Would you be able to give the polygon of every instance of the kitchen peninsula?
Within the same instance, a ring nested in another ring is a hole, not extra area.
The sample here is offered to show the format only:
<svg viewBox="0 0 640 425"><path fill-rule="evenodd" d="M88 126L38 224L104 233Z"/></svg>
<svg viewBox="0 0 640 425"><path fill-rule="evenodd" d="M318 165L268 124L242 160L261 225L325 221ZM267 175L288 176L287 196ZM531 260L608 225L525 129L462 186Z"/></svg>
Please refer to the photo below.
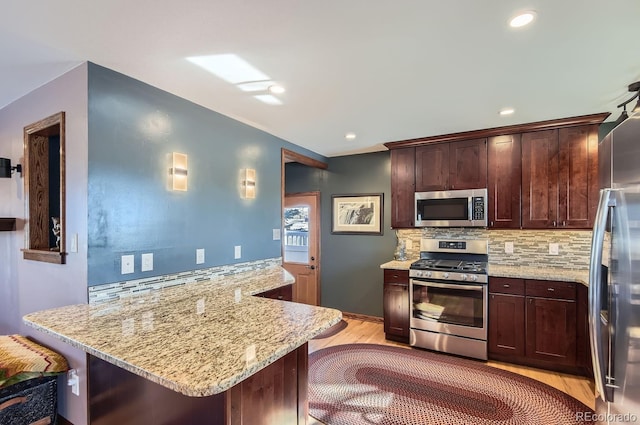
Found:
<svg viewBox="0 0 640 425"><path fill-rule="evenodd" d="M265 291L293 283L293 277L281 267L272 267L154 291L92 305L73 305L29 314L24 317L24 323L89 353L88 394L90 423L219 424L307 423L307 341L341 320L341 314L338 310L252 296Z"/></svg>

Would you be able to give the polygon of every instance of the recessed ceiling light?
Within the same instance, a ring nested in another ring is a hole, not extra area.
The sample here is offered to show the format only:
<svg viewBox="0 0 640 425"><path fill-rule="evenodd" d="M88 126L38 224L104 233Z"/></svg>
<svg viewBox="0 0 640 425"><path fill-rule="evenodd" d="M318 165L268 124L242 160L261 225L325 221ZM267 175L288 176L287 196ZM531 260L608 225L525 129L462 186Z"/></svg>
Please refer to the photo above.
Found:
<svg viewBox="0 0 640 425"><path fill-rule="evenodd" d="M505 116L513 114L516 111L512 108L505 108L501 110L499 112L501 116Z"/></svg>
<svg viewBox="0 0 640 425"><path fill-rule="evenodd" d="M268 87L269 92L273 94L280 94L285 92L285 88L282 86L277 84L273 84Z"/></svg>
<svg viewBox="0 0 640 425"><path fill-rule="evenodd" d="M282 105L282 101L276 97L272 95L266 94L268 95L255 95L254 97L259 100L267 104L274 105Z"/></svg>
<svg viewBox="0 0 640 425"><path fill-rule="evenodd" d="M531 23L535 18L536 14L532 11L527 11L517 15L510 20L509 25L514 28L517 28L525 26Z"/></svg>
<svg viewBox="0 0 640 425"><path fill-rule="evenodd" d="M349 132L345 134L345 139L351 141L356 139L356 134L353 132Z"/></svg>

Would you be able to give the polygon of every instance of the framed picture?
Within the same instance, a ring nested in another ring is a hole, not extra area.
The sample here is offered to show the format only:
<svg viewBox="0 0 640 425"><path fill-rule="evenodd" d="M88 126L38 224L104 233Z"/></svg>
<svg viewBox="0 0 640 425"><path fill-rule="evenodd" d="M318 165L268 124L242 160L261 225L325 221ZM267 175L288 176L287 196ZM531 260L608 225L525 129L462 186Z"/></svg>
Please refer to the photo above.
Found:
<svg viewBox="0 0 640 425"><path fill-rule="evenodd" d="M374 194L356 194L332 195L332 223L331 234L358 234L379 235L383 235L383 193L378 193Z"/></svg>

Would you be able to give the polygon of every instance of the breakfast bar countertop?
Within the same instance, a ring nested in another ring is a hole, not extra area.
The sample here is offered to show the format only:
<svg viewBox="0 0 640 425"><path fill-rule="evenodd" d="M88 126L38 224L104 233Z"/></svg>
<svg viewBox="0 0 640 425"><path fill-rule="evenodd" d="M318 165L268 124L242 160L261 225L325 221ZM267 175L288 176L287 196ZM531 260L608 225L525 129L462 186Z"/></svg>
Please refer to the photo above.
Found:
<svg viewBox="0 0 640 425"><path fill-rule="evenodd" d="M23 316L26 324L99 358L163 386L188 396L207 396L223 392L300 346L341 320L343 314L338 310L252 296L257 293L292 283L294 277L281 267L270 267L159 290L94 305L74 305L36 312Z"/></svg>

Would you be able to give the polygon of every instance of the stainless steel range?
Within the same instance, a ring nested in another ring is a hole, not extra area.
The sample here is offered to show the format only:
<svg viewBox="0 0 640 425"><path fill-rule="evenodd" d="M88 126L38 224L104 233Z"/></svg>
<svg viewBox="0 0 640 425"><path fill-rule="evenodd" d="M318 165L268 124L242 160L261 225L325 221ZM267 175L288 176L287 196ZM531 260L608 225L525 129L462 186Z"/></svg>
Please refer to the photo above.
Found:
<svg viewBox="0 0 640 425"><path fill-rule="evenodd" d="M488 252L488 244L486 240L448 240L422 239L420 259L410 265L410 303L411 309L410 328L410 344L414 346L454 354L486 360L487 352L488 276L487 272Z"/></svg>

